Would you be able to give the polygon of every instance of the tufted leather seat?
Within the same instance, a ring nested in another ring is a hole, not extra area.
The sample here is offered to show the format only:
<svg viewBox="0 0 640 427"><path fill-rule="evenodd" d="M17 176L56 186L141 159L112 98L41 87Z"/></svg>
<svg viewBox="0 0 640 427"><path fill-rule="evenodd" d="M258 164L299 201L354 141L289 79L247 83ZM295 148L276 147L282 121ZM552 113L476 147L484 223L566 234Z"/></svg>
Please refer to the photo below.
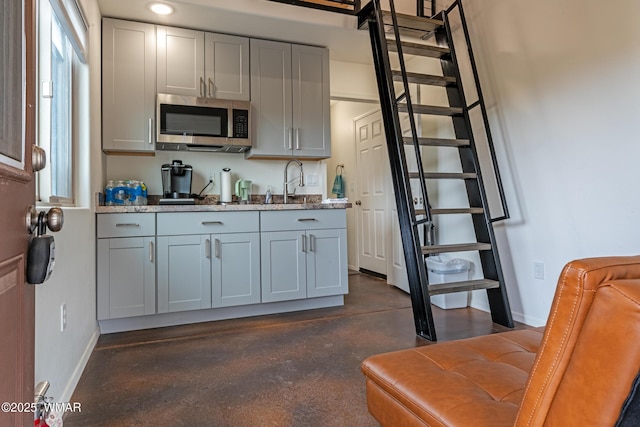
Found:
<svg viewBox="0 0 640 427"><path fill-rule="evenodd" d="M574 261L566 265L560 277L546 328L513 331L432 345L373 356L364 361L362 370L366 377L368 410L385 426L563 426L613 426L640 370L640 257L606 257Z"/></svg>

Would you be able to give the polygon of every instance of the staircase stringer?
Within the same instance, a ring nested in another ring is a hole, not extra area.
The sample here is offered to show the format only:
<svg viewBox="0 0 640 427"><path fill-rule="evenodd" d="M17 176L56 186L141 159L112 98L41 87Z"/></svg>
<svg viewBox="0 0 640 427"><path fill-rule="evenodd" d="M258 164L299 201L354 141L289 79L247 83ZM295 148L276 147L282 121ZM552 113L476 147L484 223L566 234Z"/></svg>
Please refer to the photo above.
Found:
<svg viewBox="0 0 640 427"><path fill-rule="evenodd" d="M415 325L417 335L432 341L437 340L428 290L422 286L428 286L427 273L423 258L417 223L414 221L415 215L408 168L406 161L401 125L397 109L397 99L394 89L381 8L378 0L372 0L373 8L367 19L374 57L381 108L383 118L392 179L393 183L405 259ZM406 70L404 71L405 93L410 116L414 146L418 144L410 96L406 83ZM392 13L394 20L394 30L396 34L396 43L401 44L394 13ZM424 202L427 207L426 191L423 191ZM420 163L420 174L423 169ZM426 186L422 180L422 187Z"/></svg>
<svg viewBox="0 0 640 427"><path fill-rule="evenodd" d="M498 247L492 223L489 204L484 184L469 112L470 108L465 98L465 94L450 23L449 14L455 7L459 8L461 17L463 15L462 6L459 1L455 1L449 9L443 14L444 28L436 31L436 40L439 46L447 46L450 50L450 57L441 59L441 64L444 76L451 76L457 78L457 87L448 87L446 91L450 106L463 108L462 116L451 117L456 138L469 139L470 145L458 148L463 173L476 173L477 180L465 180L465 184L469 206L482 206L484 210L484 215L472 215L472 219L477 242L490 244L492 249L488 251L480 251L479 254L483 272L485 278L496 280L500 284L499 288L486 289L493 322L513 328L513 322L503 273L497 248ZM483 117L486 118L483 99L481 95L475 64L471 64L474 69L474 77L479 97L477 102L483 110ZM468 42L466 24L463 18L462 23L465 32L470 58L474 57ZM485 120L485 131L490 139L488 124ZM496 167L497 180L500 185L499 173ZM492 156L496 156L492 150Z"/></svg>

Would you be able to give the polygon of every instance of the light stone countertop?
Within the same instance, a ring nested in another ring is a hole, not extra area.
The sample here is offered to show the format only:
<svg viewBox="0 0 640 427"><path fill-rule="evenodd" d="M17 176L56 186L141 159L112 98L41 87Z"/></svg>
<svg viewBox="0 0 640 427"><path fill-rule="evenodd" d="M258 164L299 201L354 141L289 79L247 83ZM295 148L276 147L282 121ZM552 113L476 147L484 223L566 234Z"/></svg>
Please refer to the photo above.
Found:
<svg viewBox="0 0 640 427"><path fill-rule="evenodd" d="M353 207L351 203L292 203L286 204L279 203L275 204L229 204L225 205L211 204L183 205L156 205L134 206L96 206L96 213L150 213L173 212L212 212L235 211L262 211L285 210L301 210L324 209L344 209Z"/></svg>
<svg viewBox="0 0 640 427"><path fill-rule="evenodd" d="M266 211L289 210L335 209L344 209L353 207L351 203L321 203L321 197L312 195L308 197L308 203L299 203L300 196L295 198L293 203L284 204L280 203L283 197L274 197L276 202L271 204L260 203L259 200L265 200L258 196L254 198L254 203L246 204L231 203L227 204L217 204L217 197L208 198L204 201L199 201L193 205L161 205L157 204L157 197L151 197L149 205L135 206L104 206L103 201L102 194L96 193L96 213L150 213L173 212L213 212L236 211Z"/></svg>

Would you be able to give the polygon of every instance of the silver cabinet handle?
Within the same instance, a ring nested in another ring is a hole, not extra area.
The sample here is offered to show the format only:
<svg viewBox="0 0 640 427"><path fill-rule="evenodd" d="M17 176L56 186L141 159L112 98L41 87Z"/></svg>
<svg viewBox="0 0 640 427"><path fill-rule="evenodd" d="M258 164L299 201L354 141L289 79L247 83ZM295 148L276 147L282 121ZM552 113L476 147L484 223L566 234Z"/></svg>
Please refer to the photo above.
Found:
<svg viewBox="0 0 640 427"><path fill-rule="evenodd" d="M314 252L315 250L315 235L311 234L310 236L309 234L309 252Z"/></svg>
<svg viewBox="0 0 640 427"><path fill-rule="evenodd" d="M306 252L306 235L304 234L301 235L302 241L302 252Z"/></svg>
<svg viewBox="0 0 640 427"><path fill-rule="evenodd" d="M314 218L298 218L297 221L302 222L315 221L318 219Z"/></svg>
<svg viewBox="0 0 640 427"><path fill-rule="evenodd" d="M210 239L206 239L205 242L205 256L207 259L211 259L211 243Z"/></svg>
<svg viewBox="0 0 640 427"><path fill-rule="evenodd" d="M149 244L149 261L153 263L154 259L154 243L152 240Z"/></svg>
<svg viewBox="0 0 640 427"><path fill-rule="evenodd" d="M116 223L115 226L118 227L140 227L140 224L136 223Z"/></svg>
<svg viewBox="0 0 640 427"><path fill-rule="evenodd" d="M148 123L148 132L149 144L153 144L153 118L149 118Z"/></svg>
<svg viewBox="0 0 640 427"><path fill-rule="evenodd" d="M300 150L300 146L299 131L301 129L297 128L296 129L296 150Z"/></svg>
<svg viewBox="0 0 640 427"><path fill-rule="evenodd" d="M220 240L216 238L214 241L215 243L215 255L213 255L217 258L220 258Z"/></svg>
<svg viewBox="0 0 640 427"><path fill-rule="evenodd" d="M205 82L203 77L200 77L200 96L203 97L205 96L206 91L205 86Z"/></svg>
<svg viewBox="0 0 640 427"><path fill-rule="evenodd" d="M213 97L212 92L213 82L211 78L208 78L208 95L209 97Z"/></svg>
<svg viewBox="0 0 640 427"><path fill-rule="evenodd" d="M224 223L221 221L202 221L201 224L204 225L221 225Z"/></svg>
<svg viewBox="0 0 640 427"><path fill-rule="evenodd" d="M288 128L288 149L291 150L292 150L292 144L293 132L293 128Z"/></svg>

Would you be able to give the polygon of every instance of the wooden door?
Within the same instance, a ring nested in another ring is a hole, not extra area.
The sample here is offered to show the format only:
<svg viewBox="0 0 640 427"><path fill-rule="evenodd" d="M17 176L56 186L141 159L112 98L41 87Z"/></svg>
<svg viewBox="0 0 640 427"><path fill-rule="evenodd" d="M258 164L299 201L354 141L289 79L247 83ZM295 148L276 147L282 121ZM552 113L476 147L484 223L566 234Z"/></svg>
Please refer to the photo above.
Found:
<svg viewBox="0 0 640 427"><path fill-rule="evenodd" d="M31 148L35 141L35 72L34 5L33 1L0 0L0 61L2 68L0 83L0 165L0 280L0 402L33 402L34 374L34 286L25 283L26 254L29 238L25 224L25 218L29 205L35 204L35 183L31 162ZM0 426L21 426L33 424L33 413L15 413L2 411L0 415Z"/></svg>
<svg viewBox="0 0 640 427"><path fill-rule="evenodd" d="M359 268L386 275L387 269L389 222L388 196L389 186L389 164L383 125L380 110L356 120L356 138L358 182L358 200L357 204L359 225Z"/></svg>

